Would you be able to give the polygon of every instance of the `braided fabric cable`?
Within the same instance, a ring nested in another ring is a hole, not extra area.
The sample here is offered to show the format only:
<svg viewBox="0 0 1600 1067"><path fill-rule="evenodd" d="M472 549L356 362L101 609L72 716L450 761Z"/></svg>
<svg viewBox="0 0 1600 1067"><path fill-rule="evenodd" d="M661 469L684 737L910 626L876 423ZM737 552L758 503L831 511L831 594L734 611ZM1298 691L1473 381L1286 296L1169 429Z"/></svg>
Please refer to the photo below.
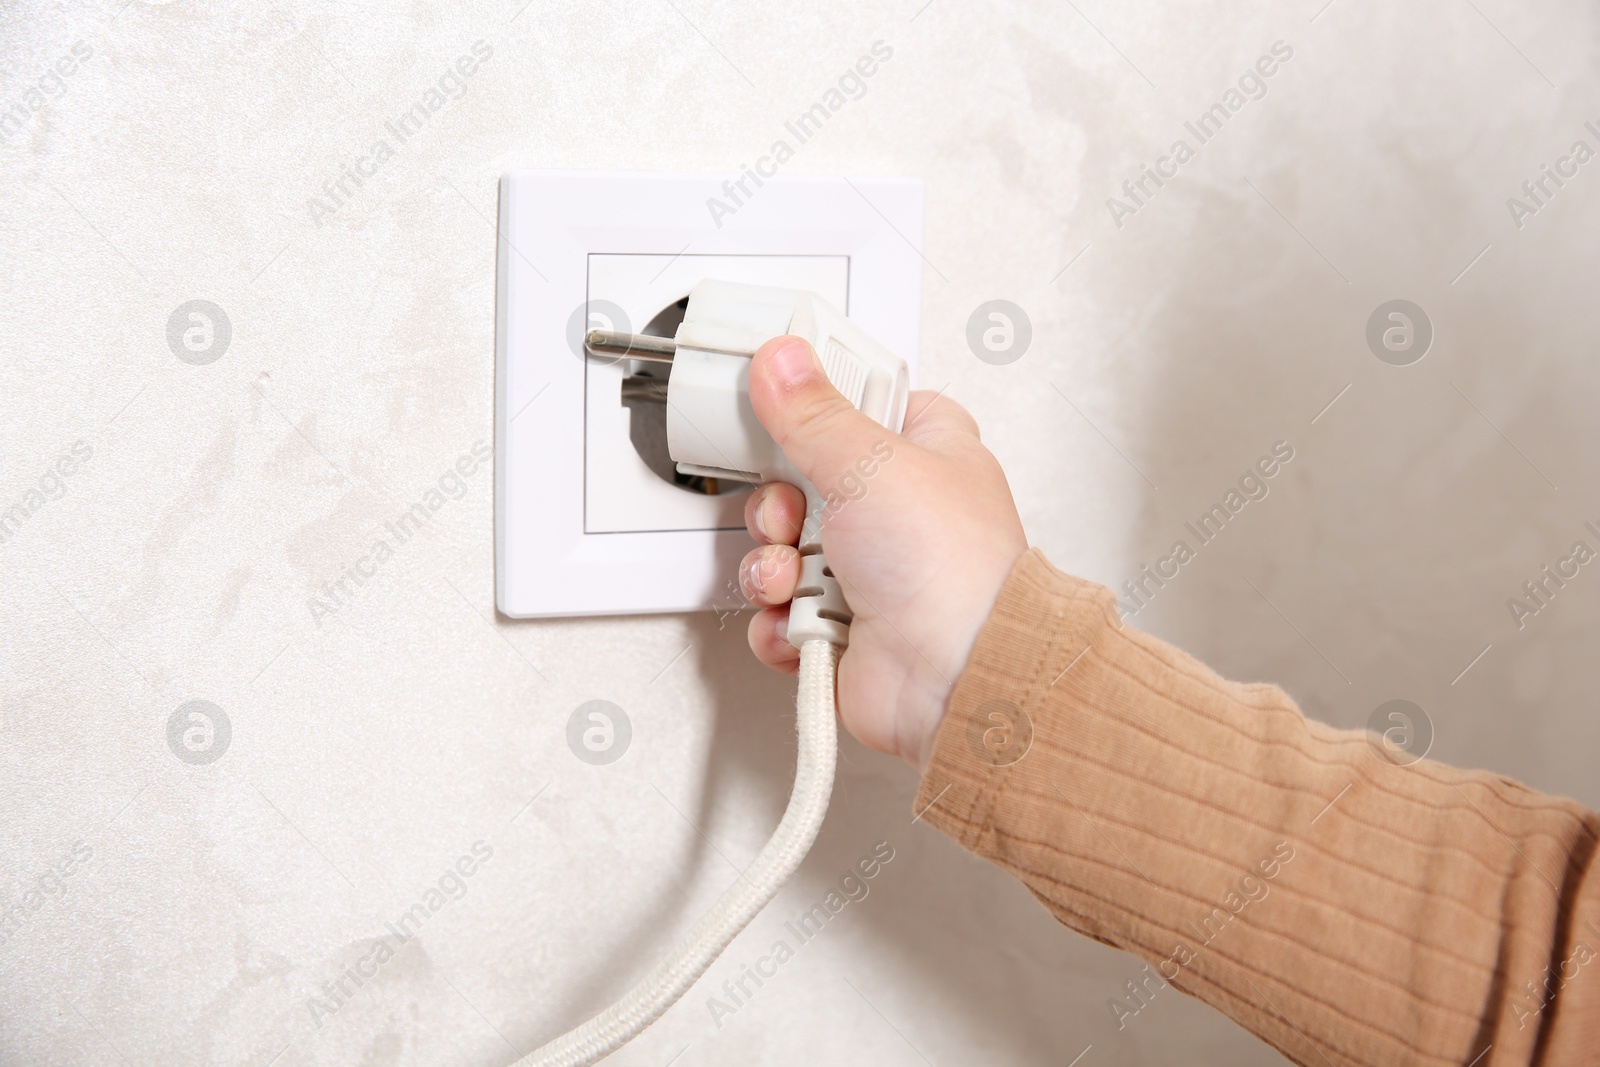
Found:
<svg viewBox="0 0 1600 1067"><path fill-rule="evenodd" d="M621 1047L658 1018L690 988L735 937L770 900L807 854L823 821L831 795L837 756L837 727L834 686L838 649L826 640L806 640L801 647L797 705L798 756L792 795L777 829L749 868L663 960L611 1007L517 1061L517 1067L579 1067L593 1063Z"/></svg>

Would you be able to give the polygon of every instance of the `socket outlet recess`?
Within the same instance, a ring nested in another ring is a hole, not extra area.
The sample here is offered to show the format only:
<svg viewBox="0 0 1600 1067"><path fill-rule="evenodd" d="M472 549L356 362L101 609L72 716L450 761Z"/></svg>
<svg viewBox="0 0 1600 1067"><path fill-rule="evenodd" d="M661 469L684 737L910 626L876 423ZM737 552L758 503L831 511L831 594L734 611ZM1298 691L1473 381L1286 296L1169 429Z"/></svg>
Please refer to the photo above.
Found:
<svg viewBox="0 0 1600 1067"><path fill-rule="evenodd" d="M913 179L777 177L746 187L732 213L724 176L520 170L506 173L500 185L497 294L495 519L497 606L514 618L738 609L742 604L734 569L752 543L743 526L743 505L751 487L678 474L665 451L665 366L584 357L581 337L594 327L672 336L692 286L706 277L808 290L820 294L916 369L922 265L923 186Z"/></svg>

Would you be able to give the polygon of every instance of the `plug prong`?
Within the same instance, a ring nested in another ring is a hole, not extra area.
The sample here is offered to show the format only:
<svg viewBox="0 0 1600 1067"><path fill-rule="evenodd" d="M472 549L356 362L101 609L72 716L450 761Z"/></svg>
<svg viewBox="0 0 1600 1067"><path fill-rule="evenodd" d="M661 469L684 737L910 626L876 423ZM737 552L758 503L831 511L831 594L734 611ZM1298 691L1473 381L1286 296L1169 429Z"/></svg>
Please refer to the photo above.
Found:
<svg viewBox="0 0 1600 1067"><path fill-rule="evenodd" d="M676 346L674 339L606 330L591 330L586 334L585 345L590 353L598 355L618 356L640 360L671 364L675 356Z"/></svg>

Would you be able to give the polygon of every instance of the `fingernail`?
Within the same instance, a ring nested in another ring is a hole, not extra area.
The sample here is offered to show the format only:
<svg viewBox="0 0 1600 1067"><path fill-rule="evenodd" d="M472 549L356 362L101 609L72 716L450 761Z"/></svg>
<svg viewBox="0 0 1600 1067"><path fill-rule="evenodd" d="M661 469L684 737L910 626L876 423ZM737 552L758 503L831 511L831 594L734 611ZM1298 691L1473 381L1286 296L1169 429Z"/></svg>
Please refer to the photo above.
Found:
<svg viewBox="0 0 1600 1067"><path fill-rule="evenodd" d="M773 374L783 385L797 385L802 383L813 373L813 358L810 346L802 340L795 339L774 352L771 361Z"/></svg>
<svg viewBox="0 0 1600 1067"><path fill-rule="evenodd" d="M758 495L752 519L758 533L768 541L774 540L769 530L767 520L767 510L770 505L771 494L763 488L757 490Z"/></svg>
<svg viewBox="0 0 1600 1067"><path fill-rule="evenodd" d="M774 629L775 634L779 640L787 641L787 634L789 618L786 614L776 622Z"/></svg>
<svg viewBox="0 0 1600 1067"><path fill-rule="evenodd" d="M746 568L745 578L748 598L754 600L764 592L763 565L766 554L762 553L750 561Z"/></svg>

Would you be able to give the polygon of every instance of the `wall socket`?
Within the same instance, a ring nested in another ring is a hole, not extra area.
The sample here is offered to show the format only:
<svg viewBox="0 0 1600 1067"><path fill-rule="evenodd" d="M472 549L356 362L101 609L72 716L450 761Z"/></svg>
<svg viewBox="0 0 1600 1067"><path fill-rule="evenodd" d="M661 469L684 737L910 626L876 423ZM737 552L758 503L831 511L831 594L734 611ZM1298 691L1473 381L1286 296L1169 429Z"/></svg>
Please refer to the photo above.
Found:
<svg viewBox="0 0 1600 1067"><path fill-rule="evenodd" d="M636 173L512 171L501 181L498 261L496 413L496 597L500 611L511 618L725 609L741 606L733 569L751 543L741 517L749 487L678 475L665 453L664 366L583 357L582 336L591 327L672 335L688 292L705 277L815 291L907 360L915 374L921 275L922 190L919 182L891 179L774 178L755 190L732 215L713 219L708 200L728 201L722 177Z"/></svg>

